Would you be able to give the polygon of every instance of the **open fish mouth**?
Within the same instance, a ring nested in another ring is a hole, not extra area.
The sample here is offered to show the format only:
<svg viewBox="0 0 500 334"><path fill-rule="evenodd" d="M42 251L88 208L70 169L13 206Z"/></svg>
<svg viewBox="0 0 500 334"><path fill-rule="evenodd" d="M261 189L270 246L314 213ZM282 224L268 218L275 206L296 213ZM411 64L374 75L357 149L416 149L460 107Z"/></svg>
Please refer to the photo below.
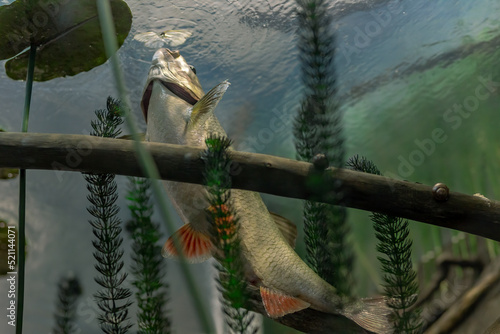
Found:
<svg viewBox="0 0 500 334"><path fill-rule="evenodd" d="M196 104L203 94L201 87L196 76L177 50L173 51L165 48L161 48L155 52L149 74L148 81L143 93L141 104L144 116L147 122L147 113L152 92L154 80L157 80L173 94L188 103L192 105Z"/></svg>
<svg viewBox="0 0 500 334"><path fill-rule="evenodd" d="M158 79L157 80L172 93L186 102L192 105L196 104L198 100L192 97L187 90L180 86L176 84L162 80ZM151 80L148 84L144 91L141 103L141 105L145 119L147 120L147 113L152 93L153 88L154 80Z"/></svg>

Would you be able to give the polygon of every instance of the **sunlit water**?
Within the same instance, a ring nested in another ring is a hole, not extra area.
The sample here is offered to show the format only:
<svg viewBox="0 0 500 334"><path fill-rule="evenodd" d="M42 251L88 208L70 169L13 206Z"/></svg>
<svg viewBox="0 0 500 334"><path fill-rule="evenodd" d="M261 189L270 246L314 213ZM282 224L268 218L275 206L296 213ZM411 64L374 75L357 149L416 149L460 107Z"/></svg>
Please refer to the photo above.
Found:
<svg viewBox="0 0 500 334"><path fill-rule="evenodd" d="M339 93L345 113L345 131L349 155L357 153L371 158L386 175L429 184L445 181L451 189L468 193L479 192L498 199L498 121L500 69L499 24L500 4L495 0L407 1L331 1L331 9L338 34L337 59ZM179 48L185 58L195 67L205 91L227 78L232 84L215 112L238 149L294 158L291 128L300 98L301 85L295 33L296 26L293 1L222 1L197 1L155 2L127 1L134 15L132 31L119 52L132 102L141 128L146 129L138 106L153 51L131 38L135 33L171 29L189 29L194 35ZM25 316L25 333L48 333L53 325L57 280L71 270L82 280L84 292L79 307L79 325L83 333L99 332L90 301L96 288L91 243L92 235L88 220L85 184L80 174L49 171L28 171L27 221L28 249ZM105 64L86 73L34 85L29 132L88 134L95 109L104 108L107 95L117 96L109 66ZM193 309L174 262L168 261L168 268L172 299L169 310L176 333L199 333L199 326L193 315ZM0 126L9 131L20 131L24 97L24 83L10 80L2 69L0 73ZM17 180L1 182L0 218L13 223L17 220ZM355 238L359 254L374 253L366 241L372 233L362 215L353 213ZM265 196L270 209L286 216L300 225L298 202ZM216 299L208 276L213 276L210 265L195 265L199 284L209 305ZM374 257L361 258L357 279L365 287L360 290L374 289L369 275ZM0 283L0 309L6 310L6 281ZM420 253L432 246L422 238L416 242L416 251ZM14 333L13 329L2 320L0 328L1 333ZM121 218L127 219L126 202L121 199ZM447 111L457 105L463 105L464 114ZM126 179L118 178L121 193L126 192ZM436 130L440 134L438 142L432 137Z"/></svg>

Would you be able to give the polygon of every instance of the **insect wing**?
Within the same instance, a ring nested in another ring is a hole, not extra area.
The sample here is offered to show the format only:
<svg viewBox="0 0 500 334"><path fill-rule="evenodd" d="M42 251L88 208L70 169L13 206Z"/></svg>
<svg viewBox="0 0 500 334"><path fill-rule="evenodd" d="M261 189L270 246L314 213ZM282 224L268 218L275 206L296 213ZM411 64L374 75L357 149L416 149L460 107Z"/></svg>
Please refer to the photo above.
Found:
<svg viewBox="0 0 500 334"><path fill-rule="evenodd" d="M184 43L185 43L186 39L190 37L192 34L191 32L183 30L168 30L164 32L165 39L169 41L171 46L178 46Z"/></svg>
<svg viewBox="0 0 500 334"><path fill-rule="evenodd" d="M140 33L135 35L134 38L136 40L144 43L146 47L155 48L159 48L163 46L165 42L157 33L153 32L146 32L144 33Z"/></svg>

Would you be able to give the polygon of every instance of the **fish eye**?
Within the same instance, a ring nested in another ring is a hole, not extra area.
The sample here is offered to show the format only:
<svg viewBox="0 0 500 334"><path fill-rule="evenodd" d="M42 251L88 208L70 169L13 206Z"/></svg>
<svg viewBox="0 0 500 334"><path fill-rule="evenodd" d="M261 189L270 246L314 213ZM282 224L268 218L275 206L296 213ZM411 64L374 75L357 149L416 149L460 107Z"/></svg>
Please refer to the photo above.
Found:
<svg viewBox="0 0 500 334"><path fill-rule="evenodd" d="M196 74L196 70L194 66L190 65L189 66L190 68L193 73Z"/></svg>

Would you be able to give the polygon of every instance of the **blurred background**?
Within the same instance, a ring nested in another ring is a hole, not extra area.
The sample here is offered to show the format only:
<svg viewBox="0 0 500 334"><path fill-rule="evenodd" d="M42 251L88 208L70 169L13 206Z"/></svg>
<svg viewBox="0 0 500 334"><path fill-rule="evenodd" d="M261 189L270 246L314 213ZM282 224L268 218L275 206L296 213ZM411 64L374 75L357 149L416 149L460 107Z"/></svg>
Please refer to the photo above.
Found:
<svg viewBox="0 0 500 334"><path fill-rule="evenodd" d="M347 139L347 157L358 154L373 160L386 176L429 184L445 182L451 190L469 194L480 193L489 198L499 199L500 119L500 3L495 0L399 0L383 1L331 0L329 9L334 19L331 28L336 31L338 45L336 59L341 107L344 113L345 135ZM179 49L187 61L195 66L202 86L207 91L226 78L232 83L215 112L238 150L295 158L292 131L293 122L301 97L299 62L297 58L295 5L293 0L208 0L144 1L126 0L133 13L132 31L118 53L124 71L133 109L141 127L145 131L139 104L154 50L131 38L139 32L185 29L193 33ZM27 174L27 225L28 251L24 325L25 333L50 333L53 323L58 279L70 272L81 278L83 292L78 307L78 325L82 333L99 333L91 296L97 289L91 241L93 237L88 218L85 182L79 173L29 170ZM105 108L108 95L118 98L109 62L90 71L73 76L34 84L29 132L77 134L88 134L95 110ZM355 277L359 296L368 296L379 292L381 281L376 257L374 235L367 213L349 209L353 245L356 253ZM171 297L169 311L175 333L200 333L187 292L175 262L167 261ZM0 127L7 131L20 131L24 98L25 82L8 79L4 69L5 61L0 61ZM459 243L463 236L450 230L440 229L420 223L411 223L415 264L427 262L440 252L452 238ZM0 182L0 219L10 224L17 224L18 182L16 178ZM262 195L269 209L290 219L301 229L302 201L267 195ZM208 306L218 304L213 281L206 278L216 276L211 264L192 265ZM7 281L0 279L0 310L7 308ZM278 325L267 324L265 333L294 333L294 331ZM124 195L119 201L123 221L129 219ZM121 193L126 194L127 178L117 177ZM497 254L497 245L490 242L485 245L491 257ZM14 333L14 329L1 320L0 333ZM434 269L424 269L418 275L428 278ZM301 255L305 250L299 240L297 250ZM128 238L124 243L127 257L130 244ZM215 317L222 318L217 307L213 307ZM437 130L440 140L432 139ZM181 222L171 209L179 227ZM163 231L167 237L173 231ZM13 2L2 0L1 5Z"/></svg>

